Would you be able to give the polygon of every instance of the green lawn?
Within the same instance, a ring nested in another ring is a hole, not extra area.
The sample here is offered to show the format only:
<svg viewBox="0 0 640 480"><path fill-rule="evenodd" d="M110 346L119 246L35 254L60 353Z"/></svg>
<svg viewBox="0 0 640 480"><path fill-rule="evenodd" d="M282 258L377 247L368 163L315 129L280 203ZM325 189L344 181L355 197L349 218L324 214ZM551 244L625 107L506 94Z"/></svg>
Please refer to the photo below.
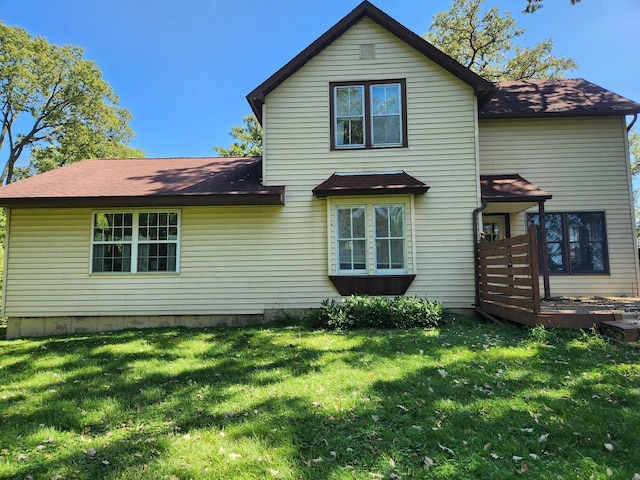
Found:
<svg viewBox="0 0 640 480"><path fill-rule="evenodd" d="M166 329L0 342L0 478L33 479L181 479L196 478L245 479L415 479L610 478L631 480L640 477L640 350L575 331L552 331L486 324L461 317L435 330L327 332L296 325L230 329Z"/></svg>

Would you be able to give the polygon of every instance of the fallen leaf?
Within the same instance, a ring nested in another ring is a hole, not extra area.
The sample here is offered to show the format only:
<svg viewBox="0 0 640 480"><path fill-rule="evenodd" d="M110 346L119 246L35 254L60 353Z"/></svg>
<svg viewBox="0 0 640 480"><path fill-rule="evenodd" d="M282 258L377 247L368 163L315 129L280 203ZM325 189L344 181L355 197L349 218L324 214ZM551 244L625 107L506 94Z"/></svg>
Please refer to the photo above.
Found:
<svg viewBox="0 0 640 480"><path fill-rule="evenodd" d="M454 455L454 451L453 450L438 443L438 446L444 451L452 455Z"/></svg>
<svg viewBox="0 0 640 480"><path fill-rule="evenodd" d="M111 464L110 463L108 460L104 460L103 459L102 464L107 465Z"/></svg>
<svg viewBox="0 0 640 480"><path fill-rule="evenodd" d="M87 457L91 459L91 458L95 457L95 456L97 452L95 448L91 447L87 449Z"/></svg>
<svg viewBox="0 0 640 480"><path fill-rule="evenodd" d="M543 434L538 437L538 442L542 443L543 442L547 441L549 434Z"/></svg>
<svg viewBox="0 0 640 480"><path fill-rule="evenodd" d="M229 456L232 460L237 460L235 459L241 458L242 455L240 454L234 453L230 453Z"/></svg>
<svg viewBox="0 0 640 480"><path fill-rule="evenodd" d="M447 376L447 373L445 369L439 369L437 370L441 377L444 378Z"/></svg>
<svg viewBox="0 0 640 480"><path fill-rule="evenodd" d="M523 458L524 457L514 455L512 458L515 463L516 461L516 463L522 460Z"/></svg>
<svg viewBox="0 0 640 480"><path fill-rule="evenodd" d="M609 451L613 451L614 448L612 444L610 443L605 443L604 445L605 449Z"/></svg>
<svg viewBox="0 0 640 480"><path fill-rule="evenodd" d="M429 457L425 456L423 460L423 465L426 470L427 470L433 466L434 465L434 461Z"/></svg>

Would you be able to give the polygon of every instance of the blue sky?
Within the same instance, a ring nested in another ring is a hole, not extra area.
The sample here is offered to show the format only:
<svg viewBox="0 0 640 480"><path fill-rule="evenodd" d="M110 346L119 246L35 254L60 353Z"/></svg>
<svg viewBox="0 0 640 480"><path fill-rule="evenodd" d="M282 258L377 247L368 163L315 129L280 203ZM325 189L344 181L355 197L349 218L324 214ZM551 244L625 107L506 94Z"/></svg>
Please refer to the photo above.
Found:
<svg viewBox="0 0 640 480"><path fill-rule="evenodd" d="M358 5L358 0L269 0L105 0L99 1L75 0L0 0L0 20L46 38L52 43L77 45L86 49L86 57L96 62L119 97L121 105L131 111L134 117L131 125L137 135L133 145L144 150L148 157L215 156L214 145L228 146L232 140L227 132L251 111L245 97L248 93ZM526 32L522 45L531 45L545 38L553 38L555 54L574 57L580 67L568 76L584 78L640 103L640 56L636 36L640 15L640 0L584 0L572 8L567 0L545 0L545 7L534 15L521 15L526 0L486 0L485 6L511 10ZM427 31L434 15L447 9L452 0L371 0L375 5L419 35Z"/></svg>

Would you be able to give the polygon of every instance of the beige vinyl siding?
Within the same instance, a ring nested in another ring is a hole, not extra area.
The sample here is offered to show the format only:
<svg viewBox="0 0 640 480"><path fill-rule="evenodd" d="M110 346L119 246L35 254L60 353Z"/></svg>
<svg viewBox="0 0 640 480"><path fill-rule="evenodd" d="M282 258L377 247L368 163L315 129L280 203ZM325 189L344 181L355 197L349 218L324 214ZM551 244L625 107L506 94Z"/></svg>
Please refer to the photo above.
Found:
<svg viewBox="0 0 640 480"><path fill-rule="evenodd" d="M407 293L441 300L453 307L470 307L474 297L472 219L471 213L478 203L475 97L470 87L423 56L365 17L267 96L264 108L265 155L266 181L267 185L286 185L286 211L321 211L326 225L326 200L312 197L311 190L335 172L373 172L402 170L432 186L424 196L415 196L414 211L415 252L417 276ZM406 78L408 147L336 151L330 151L329 82L389 80ZM301 222L286 227L294 235L306 235L310 250L302 252L299 261L307 262L321 246L326 252L327 232L318 235L306 233L315 226L316 219L299 215ZM375 59L359 59L360 44L375 43ZM325 276L329 266L325 264L323 270ZM338 296L334 289L330 295ZM309 291L310 299L316 295Z"/></svg>
<svg viewBox="0 0 640 480"><path fill-rule="evenodd" d="M324 207L320 206L321 211L297 211L290 215L281 207L192 207L182 209L182 237L180 245L180 273L90 274L90 256L92 211L88 209L40 210L11 210L9 250L6 281L7 295L5 315L12 317L83 315L261 314L266 309L310 307L333 294L333 288L326 276L327 261ZM296 214L317 219L316 224L307 221L308 233L286 231L285 225L302 221ZM314 235L322 240L319 246L307 243L308 235Z"/></svg>
<svg viewBox="0 0 640 480"><path fill-rule="evenodd" d="M554 196L545 206L547 212L580 211L605 211L609 253L610 275L551 275L551 295L638 295L638 266L631 193L624 118L620 117L589 117L589 118L498 120L484 120L480 122L480 165L482 174L517 173ZM525 212L511 216L513 235L523 232L525 227Z"/></svg>

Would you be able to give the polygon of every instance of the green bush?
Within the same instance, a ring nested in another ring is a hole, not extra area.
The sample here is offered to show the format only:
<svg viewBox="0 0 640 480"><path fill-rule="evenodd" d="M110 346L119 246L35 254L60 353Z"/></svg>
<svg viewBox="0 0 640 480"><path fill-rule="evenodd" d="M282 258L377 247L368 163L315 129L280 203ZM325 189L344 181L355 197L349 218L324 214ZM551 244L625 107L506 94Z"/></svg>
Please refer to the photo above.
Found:
<svg viewBox="0 0 640 480"><path fill-rule="evenodd" d="M313 321L317 325L332 329L375 328L393 328L434 327L451 316L440 302L423 299L416 297L400 296L392 299L385 297L374 297L366 296L352 296L345 298L341 303L334 300L324 300Z"/></svg>

